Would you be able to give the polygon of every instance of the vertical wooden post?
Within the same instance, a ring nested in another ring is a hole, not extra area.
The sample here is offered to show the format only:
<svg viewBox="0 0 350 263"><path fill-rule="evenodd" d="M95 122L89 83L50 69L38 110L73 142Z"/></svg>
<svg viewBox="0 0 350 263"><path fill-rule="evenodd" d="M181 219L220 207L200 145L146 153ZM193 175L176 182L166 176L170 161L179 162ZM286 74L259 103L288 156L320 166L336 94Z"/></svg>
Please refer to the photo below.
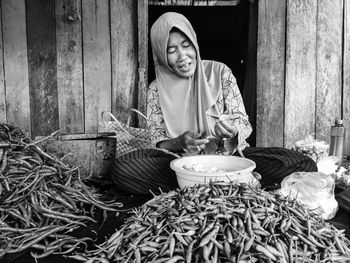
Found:
<svg viewBox="0 0 350 263"><path fill-rule="evenodd" d="M148 0L138 0L138 108L141 112L145 114L147 106L147 98L148 76ZM139 126L144 126L145 124L141 122Z"/></svg>
<svg viewBox="0 0 350 263"><path fill-rule="evenodd" d="M316 84L316 34L317 0L287 0L287 34L286 57L285 101L284 147L289 147L297 140L305 138L304 136L315 133L315 106Z"/></svg>
<svg viewBox="0 0 350 263"><path fill-rule="evenodd" d="M57 70L56 35L55 34L55 0L35 1L27 1L26 8L27 12L28 52L28 66L29 78L30 102L30 109L32 133L32 137L48 135L59 129L58 99L57 80L56 76Z"/></svg>
<svg viewBox="0 0 350 263"><path fill-rule="evenodd" d="M7 115L7 123L17 126L31 133L30 118L30 107L29 90L28 69L27 46L25 0L4 0L2 3L2 8L3 30L4 66L6 78L6 93Z"/></svg>
<svg viewBox="0 0 350 263"><path fill-rule="evenodd" d="M334 118L341 118L342 76L342 36L343 14L343 0L336 0L332 1L324 0L319 0L317 10L318 10L317 19L317 47L316 84L317 89L316 92L316 138L323 140L329 141L331 120L334 124Z"/></svg>
<svg viewBox="0 0 350 263"><path fill-rule="evenodd" d="M345 147L344 155L350 156L350 4L348 0L344 0L344 35L343 40L344 38L343 67L343 98L342 102L343 106L343 117L346 130Z"/></svg>
<svg viewBox="0 0 350 263"><path fill-rule="evenodd" d="M6 96L5 98L6 93L5 89L4 72L4 56L3 51L4 53L3 33L3 26L2 11L3 7L0 3L0 122L6 123L7 122L7 118L6 116L7 112L6 105Z"/></svg>
<svg viewBox="0 0 350 263"><path fill-rule="evenodd" d="M104 111L111 111L111 92L112 88L111 79L111 58L110 33L109 0L82 0L82 15L83 43L84 95L85 121L85 133L95 133L99 131L99 124L101 121L101 113Z"/></svg>
<svg viewBox="0 0 350 263"><path fill-rule="evenodd" d="M81 4L80 0L76 1L64 0L56 0L56 24L57 46L57 78L58 88L59 110L59 118L60 128L62 132L73 134L76 133L84 133L84 115L82 62L82 48L81 25Z"/></svg>
<svg viewBox="0 0 350 263"><path fill-rule="evenodd" d="M112 63L112 111L121 121L126 122L128 118L128 111L129 109L137 106L137 23L137 1L123 0L110 0L111 20L111 41Z"/></svg>
<svg viewBox="0 0 350 263"><path fill-rule="evenodd" d="M284 103L284 88L285 66L285 28L286 0L260 0L258 3L258 36L257 59L257 111L256 146L283 146Z"/></svg>

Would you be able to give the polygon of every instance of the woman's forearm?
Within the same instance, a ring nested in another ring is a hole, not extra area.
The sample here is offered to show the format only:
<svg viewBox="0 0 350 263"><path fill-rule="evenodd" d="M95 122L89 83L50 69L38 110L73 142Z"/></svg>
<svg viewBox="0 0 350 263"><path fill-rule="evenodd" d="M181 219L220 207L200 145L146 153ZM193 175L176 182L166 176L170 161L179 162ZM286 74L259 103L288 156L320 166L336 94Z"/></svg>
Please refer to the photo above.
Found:
<svg viewBox="0 0 350 263"><path fill-rule="evenodd" d="M169 151L177 153L181 153L184 152L183 149L183 147L179 142L178 138L176 138L174 139L165 140L159 141L156 145L156 147L159 148L165 149Z"/></svg>

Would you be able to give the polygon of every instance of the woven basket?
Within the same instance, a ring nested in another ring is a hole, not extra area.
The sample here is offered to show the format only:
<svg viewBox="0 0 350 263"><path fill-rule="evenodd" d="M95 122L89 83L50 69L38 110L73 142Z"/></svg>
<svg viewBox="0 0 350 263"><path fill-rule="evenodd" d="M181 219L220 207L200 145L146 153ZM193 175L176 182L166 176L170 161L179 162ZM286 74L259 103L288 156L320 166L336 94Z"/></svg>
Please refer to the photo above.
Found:
<svg viewBox="0 0 350 263"><path fill-rule="evenodd" d="M102 112L103 128L104 132L111 132L115 134L116 142L116 158L130 152L134 151L138 149L145 149L154 147L152 144L150 133L148 129L143 128L131 127L130 125L131 117L131 113L135 112L142 117L148 122L147 117L139 111L135 109L129 109L129 117L126 124L120 121L110 112ZM110 117L113 121L106 121L106 117Z"/></svg>
<svg viewBox="0 0 350 263"><path fill-rule="evenodd" d="M158 193L162 191L165 192L174 189L178 187L176 175L170 167L170 162L179 157L177 155L162 149L140 149L135 151L127 153L122 156L115 159L110 170L110 176L117 188L126 192L134 194L145 194Z"/></svg>

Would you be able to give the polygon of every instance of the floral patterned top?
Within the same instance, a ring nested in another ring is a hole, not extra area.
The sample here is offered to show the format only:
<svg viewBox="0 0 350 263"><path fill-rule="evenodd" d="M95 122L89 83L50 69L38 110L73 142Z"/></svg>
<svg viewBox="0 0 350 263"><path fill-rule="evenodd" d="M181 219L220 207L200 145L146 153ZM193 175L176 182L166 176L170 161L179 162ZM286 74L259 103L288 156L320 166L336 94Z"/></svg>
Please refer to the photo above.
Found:
<svg viewBox="0 0 350 263"><path fill-rule="evenodd" d="M223 71L222 82L222 88L217 101L217 106L221 114L221 118L224 118L229 125L237 127L238 133L238 147L242 150L249 145L246 140L252 132L252 128L249 122L249 118L246 112L240 91L235 78L231 71L228 67L227 70ZM154 145L159 141L171 139L166 134L164 127L164 122L162 112L159 101L159 96L156 81L155 79L149 86L147 94L148 98L147 110L148 126L151 133L151 140Z"/></svg>

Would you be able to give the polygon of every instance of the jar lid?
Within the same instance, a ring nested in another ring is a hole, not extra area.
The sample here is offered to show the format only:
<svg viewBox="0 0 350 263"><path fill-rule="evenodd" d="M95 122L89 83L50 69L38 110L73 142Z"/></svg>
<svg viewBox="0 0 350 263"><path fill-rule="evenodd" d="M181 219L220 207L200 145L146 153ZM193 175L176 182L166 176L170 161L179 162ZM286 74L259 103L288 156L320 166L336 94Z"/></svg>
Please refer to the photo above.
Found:
<svg viewBox="0 0 350 263"><path fill-rule="evenodd" d="M343 125L343 120L341 119L337 119L336 117L335 122L335 124L338 125Z"/></svg>

